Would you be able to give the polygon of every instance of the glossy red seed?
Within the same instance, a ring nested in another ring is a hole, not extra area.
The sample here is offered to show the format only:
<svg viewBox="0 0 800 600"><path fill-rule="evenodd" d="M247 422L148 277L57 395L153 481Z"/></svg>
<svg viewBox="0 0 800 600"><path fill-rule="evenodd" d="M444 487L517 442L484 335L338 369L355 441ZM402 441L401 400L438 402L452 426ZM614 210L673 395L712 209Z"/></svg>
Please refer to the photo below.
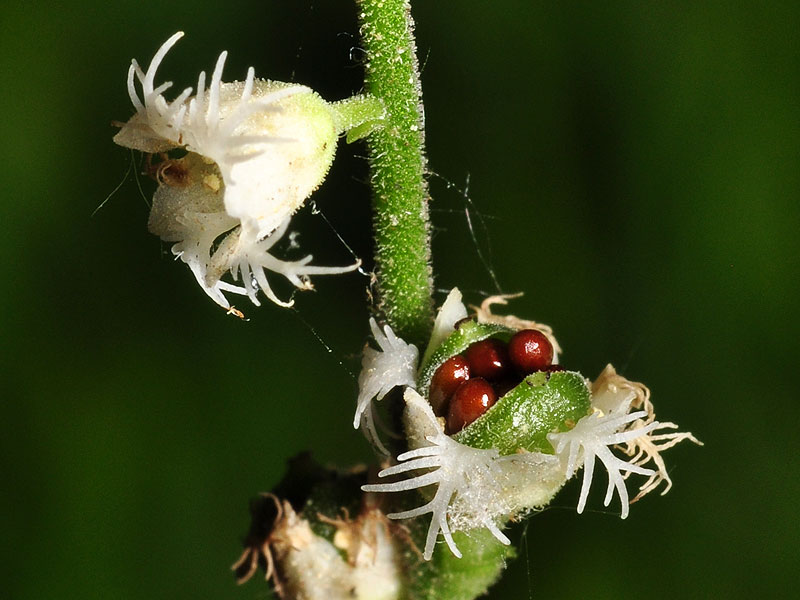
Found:
<svg viewBox="0 0 800 600"><path fill-rule="evenodd" d="M452 434L456 433L485 413L497 400L497 395L489 382L482 378L476 377L461 384L451 398L447 418L447 433Z"/></svg>
<svg viewBox="0 0 800 600"><path fill-rule="evenodd" d="M508 352L506 344L500 340L492 338L473 343L465 352L465 357L470 367L472 376L484 378L488 380L498 380L508 373L509 369L509 364Z"/></svg>
<svg viewBox="0 0 800 600"><path fill-rule="evenodd" d="M447 360L436 370L431 381L430 394L430 402L435 413L440 416L446 413L450 399L460 385L470 378L470 368L465 358L460 355L455 355Z"/></svg>
<svg viewBox="0 0 800 600"><path fill-rule="evenodd" d="M526 375L538 371L544 370L551 365L553 357L553 346L547 338L540 330L527 329L516 332L509 342L508 347L509 360L519 372Z"/></svg>

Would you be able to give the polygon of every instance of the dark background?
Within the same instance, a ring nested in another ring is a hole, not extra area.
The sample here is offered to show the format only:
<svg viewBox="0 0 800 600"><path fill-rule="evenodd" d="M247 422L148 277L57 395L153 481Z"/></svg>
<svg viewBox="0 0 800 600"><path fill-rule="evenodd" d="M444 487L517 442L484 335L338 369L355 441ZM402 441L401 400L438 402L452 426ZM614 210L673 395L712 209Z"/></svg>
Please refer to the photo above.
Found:
<svg viewBox="0 0 800 600"><path fill-rule="evenodd" d="M460 1L415 4L426 108L431 177L436 285L444 291L458 284L473 304L496 288L477 251L481 249L504 291L527 291L512 312L553 325L565 350L564 363L594 377L610 360L627 376L650 385L660 419L676 421L706 442L704 449L685 444L665 454L676 486L663 499L654 494L634 506L626 522L601 506L604 484L598 477L585 515L574 514L578 486L571 483L549 509L529 520L519 556L491 598L715 598L790 597L799 551L797 428L798 278L799 10L791 3L668 2L560 3ZM369 459L368 445L351 428L359 350L366 336L365 277L316 278L317 292L297 297L298 312L243 304L249 323L227 316L202 293L189 273L145 227L153 182L139 176L130 152L113 144L110 122L131 116L124 80L132 56L146 64L159 45L178 28L188 33L165 61L160 77L182 90L227 49L226 79L242 79L249 64L263 77L303 82L333 101L358 91L362 75L353 4L348 1L273 0L256 2L12 2L0 7L2 266L0 305L2 408L0 419L2 596L9 598L266 598L261 580L237 589L229 571L248 523L247 500L276 482L289 455L310 448L321 461L345 465ZM358 256L370 257L369 211L362 146L342 146L331 175L314 200ZM295 220L302 244L323 264L344 264L350 256L324 221L306 208ZM444 180L463 188L468 176L471 204ZM471 208L477 246L467 227L464 210ZM96 215L92 212L123 181Z"/></svg>

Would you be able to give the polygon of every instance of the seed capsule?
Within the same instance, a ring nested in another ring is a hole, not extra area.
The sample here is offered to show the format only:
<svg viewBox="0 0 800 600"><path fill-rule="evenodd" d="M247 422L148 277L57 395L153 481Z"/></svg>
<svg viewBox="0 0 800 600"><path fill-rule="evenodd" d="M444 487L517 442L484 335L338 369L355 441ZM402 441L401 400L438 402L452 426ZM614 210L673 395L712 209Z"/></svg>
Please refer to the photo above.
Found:
<svg viewBox="0 0 800 600"><path fill-rule="evenodd" d="M454 434L461 430L486 412L497 400L497 395L489 382L482 378L476 377L461 384L453 395L450 402L447 419L447 434Z"/></svg>
<svg viewBox="0 0 800 600"><path fill-rule="evenodd" d="M553 357L553 346L547 338L541 331L529 329L518 331L511 339L508 345L508 353L510 361L519 372L525 375L544 370L551 365Z"/></svg>
<svg viewBox="0 0 800 600"><path fill-rule="evenodd" d="M431 381L430 394L430 402L435 414L440 416L446 413L451 398L460 385L470 379L470 369L469 365L464 357L460 355L455 355L444 362L436 371Z"/></svg>
<svg viewBox="0 0 800 600"><path fill-rule="evenodd" d="M484 378L490 380L497 380L503 377L509 369L509 362L508 351L505 343L497 339L490 338L472 344L465 352L465 356L471 371L471 375Z"/></svg>

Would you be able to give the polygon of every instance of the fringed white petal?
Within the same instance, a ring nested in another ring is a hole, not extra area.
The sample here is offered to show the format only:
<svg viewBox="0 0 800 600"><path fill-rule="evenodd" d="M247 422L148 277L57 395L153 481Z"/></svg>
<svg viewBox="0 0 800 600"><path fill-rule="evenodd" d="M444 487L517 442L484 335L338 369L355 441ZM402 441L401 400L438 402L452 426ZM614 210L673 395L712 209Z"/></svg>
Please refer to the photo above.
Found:
<svg viewBox="0 0 800 600"><path fill-rule="evenodd" d="M260 241L244 234L238 220L228 215L224 210L222 197L225 190L219 182L219 171L214 163L209 164L199 155L190 152L184 158L166 162L168 173L182 173L180 185L161 184L155 193L149 221L149 229L166 241L176 242L171 251L188 265L203 290L222 307L231 308L225 293L248 295L255 305L259 304L259 292L280 306L291 306L292 302L279 299L272 290L267 277L267 270L282 275L300 290L313 289L309 277L313 275L343 273L357 268L359 263L342 267L322 267L309 264L313 257L307 256L297 261L286 261L273 256L270 251L286 232L289 224L288 217L276 231ZM241 278L242 286L221 280L230 270L234 279Z"/></svg>
<svg viewBox="0 0 800 600"><path fill-rule="evenodd" d="M274 192L274 182L284 180L287 163L271 149L275 145L293 143L293 139L264 133L257 127L249 126L248 122L256 113L278 113L282 109L275 104L291 95L312 92L305 86L287 84L279 89L264 93L260 84L258 95L254 95L255 81L254 70L249 67L245 83L222 83L221 78L227 53L223 52L218 59L208 89L205 88L206 73L201 71L198 81L198 93L189 102L182 140L188 149L207 157L217 163L226 186L225 203L229 214L238 218L246 216L258 222L264 216L252 212L254 203L263 212L270 201L268 213L275 215L266 223L261 223L254 235L258 240L269 234L298 207L296 203L288 209L274 206L277 196ZM249 208L245 215L235 208L243 205Z"/></svg>
<svg viewBox="0 0 800 600"><path fill-rule="evenodd" d="M630 410L643 410L642 417L631 422L626 428L626 432L637 431L645 427L651 427L646 435L634 435L620 438L615 443L617 448L630 457L629 463L637 466L650 465L656 469L640 487L638 493L630 503L636 502L648 493L656 489L662 482L666 482L662 495L666 494L673 485L660 452L688 439L697 445L704 445L689 432L654 433L658 431L678 429L677 425L670 422L656 422L654 408L650 398L650 390L641 383L631 381L616 373L614 367L609 364L592 384L592 403L594 407L606 413L625 414Z"/></svg>
<svg viewBox="0 0 800 600"><path fill-rule="evenodd" d="M162 181L159 190L170 188L166 195L176 199L173 207L161 206L156 219L169 230L181 219L197 221L197 231L184 226L177 237L171 229L162 239L179 242L172 251L188 265L205 292L221 306L230 308L224 293L246 294L257 306L259 291L279 306L291 306L292 302L279 299L266 279L268 270L285 276L297 289L311 289L309 275L344 273L356 269L360 263L343 267L319 267L310 265L311 255L296 261L280 260L269 251L282 236L292 215L323 180L335 153L337 132L329 105L309 88L293 84L256 80L253 68L249 68L244 82L222 83L222 76L227 53L221 52L207 86L205 71L199 74L195 96L188 87L169 103L162 94L172 86L171 82L156 84L157 69L183 33L178 31L159 48L145 71L133 60L127 76L127 90L136 113L113 139L121 145L154 154L182 147L189 151L187 157L202 158L203 164L193 159L186 170L186 180L177 183ZM192 215L193 194L206 201L207 192L198 187L208 169L213 170L218 209L195 219ZM220 280L226 271L241 279L242 286ZM164 160L178 165L184 159ZM217 219L213 212L223 212L224 218ZM209 222L225 223L227 230Z"/></svg>
<svg viewBox="0 0 800 600"><path fill-rule="evenodd" d="M462 557L452 537L452 531L466 531L479 527L485 527L503 544L511 543L500 529L497 523L515 511L512 499L520 477L527 478L539 475L545 478L559 465L555 457L534 453L500 456L496 449L477 449L459 443L446 435L429 404L412 389L407 389L405 395L407 408L416 414L410 418L427 421L427 428L435 433L426 437L428 446L407 452L397 457L400 464L385 469L379 473L379 477L402 475L414 470L419 473L391 483L365 485L362 489L371 492L394 492L420 489L433 485L437 486L433 499L416 508L388 515L392 519L411 518L432 513L422 557L428 560L432 557L438 535L440 531L452 553L458 557Z"/></svg>
<svg viewBox="0 0 800 600"><path fill-rule="evenodd" d="M136 60L132 60L127 77L127 90L132 103L136 111L136 116L126 124L115 138L116 143L147 152L158 152L181 146L181 128L180 117L185 113L182 109L192 92L192 88L186 88L173 102L167 102L162 93L172 86L172 82L166 82L156 87L155 80L158 68L168 52L184 34L178 31L166 41L158 50L151 61L146 72L142 70ZM141 98L136 88L137 79L141 87Z"/></svg>
<svg viewBox="0 0 800 600"><path fill-rule="evenodd" d="M629 511L629 503L623 473L636 473L644 475L651 475L655 472L620 459L611 452L609 446L645 436L658 425L655 423L629 431L623 431L626 425L639 419L647 413L643 411L620 416L614 414L604 415L601 411L597 411L580 419L573 429L562 433L552 433L547 436L565 467L567 477L571 477L581 466L584 470L583 480L577 509L580 514L584 510L593 477L595 458L599 458L608 473L609 484L603 505L608 506L616 488L621 504L621 518L626 518Z"/></svg>
<svg viewBox="0 0 800 600"><path fill-rule="evenodd" d="M187 88L170 103L162 94L172 86L172 82L164 82L156 87L155 81L158 69L168 52L185 33L177 31L156 52L147 69L143 71L135 59L131 63L127 78L127 90L137 116L122 127L136 132L141 139L134 144L130 132L118 137L117 142L150 153L183 146L216 162L226 176L226 167L248 159L259 152L258 144L286 140L266 135L242 135L237 131L252 114L263 111L278 111L275 102L292 94L311 91L303 86L291 85L259 98L253 99L254 69L249 68L244 86L240 89L236 84L223 84L221 78L227 52L222 52L217 60L209 88L205 87L205 71L199 75L196 95L192 99L192 87ZM137 79L141 87L141 98L136 88ZM234 90L235 98L224 92Z"/></svg>
<svg viewBox="0 0 800 600"><path fill-rule="evenodd" d="M360 261L343 267L324 267L309 264L313 257L309 255L299 260L293 261L282 260L269 253L270 249L281 239L288 229L290 219L286 218L278 228L264 239L254 241L252 236L245 235L244 228L239 230L235 245L229 252L225 260L235 281L241 279L246 294L255 305L259 306L258 292L260 291L274 303L284 307L293 306L294 300L284 301L278 298L272 289L267 278L268 271L282 275L299 290L312 290L313 286L309 278L312 275L324 275L339 274L355 270L360 266Z"/></svg>
<svg viewBox="0 0 800 600"><path fill-rule="evenodd" d="M225 213L206 214L202 213L185 213L185 219L204 224L191 229L197 234L187 238L172 246L171 250L173 254L187 264L194 275L198 283L208 296L225 309L232 307L222 292L226 292L243 295L247 293L244 288L227 283L217 278L208 278L209 265L212 259L211 254L211 249L216 239L235 226L235 222Z"/></svg>
<svg viewBox="0 0 800 600"><path fill-rule="evenodd" d="M394 388L399 386L414 387L416 383L415 379L418 357L418 351L416 347L397 337L388 325L381 330L374 319L370 319L370 329L380 351L367 346L363 351L362 368L358 381L359 385L359 393L353 423L354 428L362 428L370 441L383 453L388 455L388 452L378 436L372 403L373 399L379 401Z"/></svg>
<svg viewBox="0 0 800 600"><path fill-rule="evenodd" d="M659 433L653 433L660 430L669 429L673 430L679 427L674 423L653 421L654 426L649 435L622 442L625 444L623 451L631 457L631 463L639 466L651 463L656 468L649 477L640 487L638 493L631 502L635 502L658 487L663 480L666 484L660 495L664 495L672 488L672 482L660 452L670 448L682 441L688 440L700 446L704 444L689 432Z"/></svg>

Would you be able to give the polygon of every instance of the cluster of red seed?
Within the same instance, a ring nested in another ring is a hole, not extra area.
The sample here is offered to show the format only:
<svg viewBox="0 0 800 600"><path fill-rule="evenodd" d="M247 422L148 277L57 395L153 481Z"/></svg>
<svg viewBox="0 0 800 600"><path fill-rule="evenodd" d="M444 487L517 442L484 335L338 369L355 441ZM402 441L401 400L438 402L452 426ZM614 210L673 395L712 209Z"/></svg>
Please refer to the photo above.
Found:
<svg viewBox="0 0 800 600"><path fill-rule="evenodd" d="M561 366L552 364L553 346L542 332L530 328L516 333L507 344L499 339L490 338L471 344L464 353L451 357L438 368L431 381L430 402L437 416L446 416L447 434L457 433L487 411L503 395L521 382L524 377L538 371L551 371L564 370Z"/></svg>

